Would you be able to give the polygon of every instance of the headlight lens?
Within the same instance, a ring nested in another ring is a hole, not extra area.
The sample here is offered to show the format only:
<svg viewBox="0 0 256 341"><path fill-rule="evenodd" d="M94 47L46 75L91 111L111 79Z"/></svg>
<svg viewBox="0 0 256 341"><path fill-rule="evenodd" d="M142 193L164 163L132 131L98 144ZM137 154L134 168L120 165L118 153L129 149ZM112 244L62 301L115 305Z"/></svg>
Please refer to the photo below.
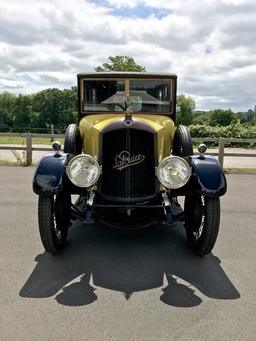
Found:
<svg viewBox="0 0 256 341"><path fill-rule="evenodd" d="M72 183L79 187L89 187L96 183L100 175L101 170L99 165L96 159L95 159L91 156L86 154L83 154L76 156L70 160L67 167L67 171L66 171L69 178Z"/></svg>
<svg viewBox="0 0 256 341"><path fill-rule="evenodd" d="M162 185L170 189L175 189L179 188L183 186L187 183L189 179L191 174L191 170L187 162L183 159L177 156L169 156L162 160L159 165L157 169L157 173L158 179Z"/></svg>

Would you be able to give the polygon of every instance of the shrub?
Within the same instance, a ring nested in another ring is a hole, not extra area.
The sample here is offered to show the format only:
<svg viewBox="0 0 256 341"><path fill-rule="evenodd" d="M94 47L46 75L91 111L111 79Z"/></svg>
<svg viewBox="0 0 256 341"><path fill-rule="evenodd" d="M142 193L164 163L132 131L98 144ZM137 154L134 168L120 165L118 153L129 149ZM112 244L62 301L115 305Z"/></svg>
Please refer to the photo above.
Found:
<svg viewBox="0 0 256 341"><path fill-rule="evenodd" d="M197 125L192 125L190 126L191 136L194 137L213 137L236 138L250 138L255 139L256 137L256 125L244 125L240 123L233 123L233 124L223 127L225 126L219 126Z"/></svg>

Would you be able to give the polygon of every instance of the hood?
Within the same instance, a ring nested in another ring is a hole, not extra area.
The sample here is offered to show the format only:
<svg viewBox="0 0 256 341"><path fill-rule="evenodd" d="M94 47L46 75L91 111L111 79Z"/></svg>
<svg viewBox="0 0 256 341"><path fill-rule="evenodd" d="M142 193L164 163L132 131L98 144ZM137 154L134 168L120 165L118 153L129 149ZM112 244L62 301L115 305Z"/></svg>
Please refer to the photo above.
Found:
<svg viewBox="0 0 256 341"><path fill-rule="evenodd" d="M104 114L88 115L84 117L80 120L79 126L80 132L82 139L83 149L84 153L88 154L99 160L100 144L100 137L102 130L106 128L114 122L117 121L124 120L125 116L122 112L122 114ZM151 115L146 115L133 113L132 118L137 121L141 121L151 126L157 135L158 157L158 163L166 156L170 155L170 151L172 147L172 142L175 130L175 125L172 119L166 116L150 114Z"/></svg>

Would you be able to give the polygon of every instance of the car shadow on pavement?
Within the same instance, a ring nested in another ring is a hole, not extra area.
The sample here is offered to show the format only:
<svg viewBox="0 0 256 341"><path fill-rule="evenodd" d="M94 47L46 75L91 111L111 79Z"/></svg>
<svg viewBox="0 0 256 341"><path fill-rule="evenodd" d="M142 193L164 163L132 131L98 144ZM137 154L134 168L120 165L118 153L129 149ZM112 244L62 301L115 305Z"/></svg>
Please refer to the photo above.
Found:
<svg viewBox="0 0 256 341"><path fill-rule="evenodd" d="M214 299L236 299L240 297L239 293L223 270L217 257L211 254L203 258L196 257L188 248L182 226L168 228L163 226L136 231L125 231L113 230L102 225L92 225L86 226L75 222L71 228L68 246L61 254L54 256L47 253L39 255L35 258L37 265L20 291L20 297L39 298L54 297L58 303L69 306L80 306L90 304L100 299L102 288L121 292L124 296L128 300L134 292L140 292L151 289L160 288L160 300L166 304L178 307L191 307L199 305L203 301L204 296Z"/></svg>

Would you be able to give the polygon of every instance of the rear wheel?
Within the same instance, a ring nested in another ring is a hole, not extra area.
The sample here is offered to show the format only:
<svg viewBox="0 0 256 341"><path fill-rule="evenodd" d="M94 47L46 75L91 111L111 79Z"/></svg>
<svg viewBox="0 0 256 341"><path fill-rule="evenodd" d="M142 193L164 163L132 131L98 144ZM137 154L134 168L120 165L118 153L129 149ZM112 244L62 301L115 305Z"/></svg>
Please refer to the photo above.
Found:
<svg viewBox="0 0 256 341"><path fill-rule="evenodd" d="M197 255L202 256L210 253L214 246L216 241L219 229L220 217L220 201L219 197L215 198L208 198L204 196L197 193L186 195L185 200L185 205L184 209L185 213L185 223L187 238L189 244L192 249Z"/></svg>
<svg viewBox="0 0 256 341"><path fill-rule="evenodd" d="M179 125L176 129L173 140L173 150L172 154L178 156L183 157L193 155L193 148L192 139L189 131L187 127L182 125Z"/></svg>
<svg viewBox="0 0 256 341"><path fill-rule="evenodd" d="M64 246L66 242L67 238L68 230L70 223L71 219L70 215L71 207L71 196L65 193L61 193L54 196L45 196L39 195L38 208L38 214L39 230L42 243L46 251L55 254L59 252Z"/></svg>
<svg viewBox="0 0 256 341"><path fill-rule="evenodd" d="M64 153L69 153L74 155L78 155L82 153L82 145L80 132L79 127L75 124L70 124L67 129L65 134L64 145Z"/></svg>

